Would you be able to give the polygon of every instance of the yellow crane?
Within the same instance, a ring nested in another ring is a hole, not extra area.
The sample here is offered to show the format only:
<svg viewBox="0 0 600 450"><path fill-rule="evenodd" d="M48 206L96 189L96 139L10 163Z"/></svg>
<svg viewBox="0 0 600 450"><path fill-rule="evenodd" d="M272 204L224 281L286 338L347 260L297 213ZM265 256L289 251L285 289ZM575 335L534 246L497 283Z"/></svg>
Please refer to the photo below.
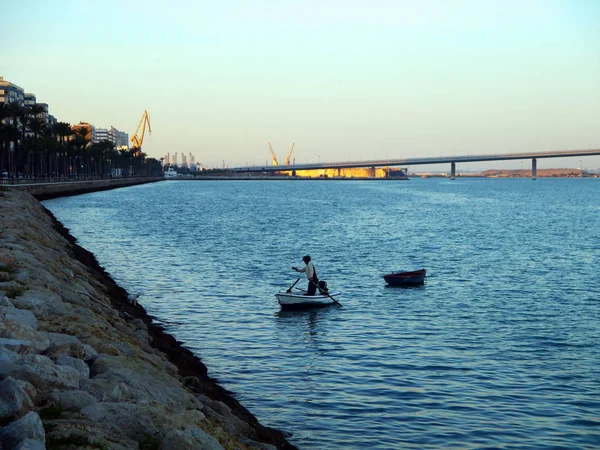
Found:
<svg viewBox="0 0 600 450"><path fill-rule="evenodd" d="M293 143L289 152L286 157L285 161L285 165L289 165L290 163L290 161L294 147L295 143Z"/></svg>
<svg viewBox="0 0 600 450"><path fill-rule="evenodd" d="M150 118L148 113L145 109L137 129L135 133L130 140L133 144L132 149L137 149L138 152L141 152L141 148L143 143L146 126L147 125L149 133L151 134ZM141 137L139 134L141 128Z"/></svg>
<svg viewBox="0 0 600 450"><path fill-rule="evenodd" d="M268 142L269 147L272 159L273 165L274 166L278 166L278 163L277 158L273 150L270 142Z"/></svg>

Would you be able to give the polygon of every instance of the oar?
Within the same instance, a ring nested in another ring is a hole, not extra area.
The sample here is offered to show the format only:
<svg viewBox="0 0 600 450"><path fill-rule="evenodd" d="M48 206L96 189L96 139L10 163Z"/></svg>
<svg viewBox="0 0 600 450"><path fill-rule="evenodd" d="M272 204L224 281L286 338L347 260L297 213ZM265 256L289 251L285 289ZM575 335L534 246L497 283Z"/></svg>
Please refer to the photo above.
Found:
<svg viewBox="0 0 600 450"><path fill-rule="evenodd" d="M290 287L286 292L286 293L290 293L292 292L292 288L297 284L300 279L301 278L297 278L297 279Z"/></svg>
<svg viewBox="0 0 600 450"><path fill-rule="evenodd" d="M317 283L316 285L321 295L325 295L331 299L336 305L341 306L342 306L341 303L334 298L326 292L321 289ZM310 283L315 284L313 281L310 281Z"/></svg>

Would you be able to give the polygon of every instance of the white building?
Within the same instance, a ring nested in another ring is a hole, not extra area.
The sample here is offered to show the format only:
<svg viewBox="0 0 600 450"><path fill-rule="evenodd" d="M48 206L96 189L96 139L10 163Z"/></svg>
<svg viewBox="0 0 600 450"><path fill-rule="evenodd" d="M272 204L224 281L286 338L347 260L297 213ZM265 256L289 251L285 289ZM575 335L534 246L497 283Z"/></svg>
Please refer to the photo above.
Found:
<svg viewBox="0 0 600 450"><path fill-rule="evenodd" d="M117 150L129 150L129 140L128 133L126 133L117 129L111 125L109 132L111 139Z"/></svg>
<svg viewBox="0 0 600 450"><path fill-rule="evenodd" d="M95 128L94 126L93 130L92 139L92 143L98 143L106 141L112 142L109 131L108 129L100 128Z"/></svg>
<svg viewBox="0 0 600 450"><path fill-rule="evenodd" d="M0 103L18 103L19 105L23 105L25 100L25 94L23 88L20 87L12 83L7 81L2 77L0 77Z"/></svg>

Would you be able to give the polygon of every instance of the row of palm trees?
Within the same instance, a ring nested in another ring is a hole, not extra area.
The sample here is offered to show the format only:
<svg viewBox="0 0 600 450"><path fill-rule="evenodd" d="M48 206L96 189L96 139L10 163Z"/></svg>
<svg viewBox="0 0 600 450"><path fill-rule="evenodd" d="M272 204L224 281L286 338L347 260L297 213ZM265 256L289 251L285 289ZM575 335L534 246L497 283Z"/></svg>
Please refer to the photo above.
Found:
<svg viewBox="0 0 600 450"><path fill-rule="evenodd" d="M15 179L22 178L50 179L63 178L101 178L115 176L146 176L162 174L161 162L153 158L147 158L140 148L133 148L129 150L117 150L112 142L106 141L95 143L90 142L88 130L84 128L73 129L69 123L61 122L47 124L45 120L40 118L45 111L41 105L26 106L18 103L0 103L0 173L3 178Z"/></svg>

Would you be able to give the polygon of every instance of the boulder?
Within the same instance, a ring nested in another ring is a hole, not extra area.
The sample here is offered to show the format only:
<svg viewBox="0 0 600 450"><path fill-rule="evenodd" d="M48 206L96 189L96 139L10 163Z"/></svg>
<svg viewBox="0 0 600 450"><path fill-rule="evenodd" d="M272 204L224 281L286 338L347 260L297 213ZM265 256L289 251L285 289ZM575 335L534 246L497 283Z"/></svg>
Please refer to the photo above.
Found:
<svg viewBox="0 0 600 450"><path fill-rule="evenodd" d="M178 379L170 376L162 370L158 370L146 363L122 356L110 356L100 355L94 362L90 371L90 377L117 383L121 382L127 385L132 393L141 401L147 401L151 400L173 408L186 409L195 405L194 399L190 392L182 386Z"/></svg>
<svg viewBox="0 0 600 450"><path fill-rule="evenodd" d="M38 318L47 316L50 314L61 314L66 312L65 304L59 295L49 290L42 290L33 289L25 291L21 296L16 297L13 302L16 307L23 309L31 310Z"/></svg>
<svg viewBox="0 0 600 450"><path fill-rule="evenodd" d="M0 430L0 448L8 449L12 449L18 445L23 441L27 439L40 441L45 446L45 432L42 424L42 420L36 412L31 411L20 419L11 423Z"/></svg>
<svg viewBox="0 0 600 450"><path fill-rule="evenodd" d="M66 410L78 411L92 404L98 403L97 402L96 398L89 393L81 390L66 390L64 391L56 390L49 394L50 401L54 403L59 404Z"/></svg>
<svg viewBox="0 0 600 450"><path fill-rule="evenodd" d="M12 323L22 326L26 326L37 330L38 326L38 322L35 316L31 311L24 309L20 309L13 307L0 307L0 317L2 317L5 322Z"/></svg>
<svg viewBox="0 0 600 450"><path fill-rule="evenodd" d="M0 382L0 419L9 418L13 417L18 418L30 411L33 407L33 402L27 391L35 393L35 389L29 383L19 380L17 380L9 376ZM30 387L25 386L26 384Z"/></svg>
<svg viewBox="0 0 600 450"><path fill-rule="evenodd" d="M209 397L200 394L196 396L202 403L204 407L203 411L208 417L216 421L230 434L238 436L251 434L253 431L249 424L243 421L232 413L230 408L222 402L210 399Z"/></svg>
<svg viewBox="0 0 600 450"><path fill-rule="evenodd" d="M89 405L81 410L82 414L94 422L114 426L120 429L124 435L135 440L143 439L147 435L155 436L159 431L156 424L151 420L152 416L148 411L148 406L122 402L118 403L106 402L102 402ZM157 422L163 418L156 415L154 418Z"/></svg>
<svg viewBox="0 0 600 450"><path fill-rule="evenodd" d="M46 447L44 443L38 440L30 439L25 439L21 441L11 450L46 450Z"/></svg>
<svg viewBox="0 0 600 450"><path fill-rule="evenodd" d="M158 450L224 450L223 446L212 436L208 434L203 430L199 428L191 428L193 429L179 430L170 430L163 439Z"/></svg>
<svg viewBox="0 0 600 450"><path fill-rule="evenodd" d="M83 360L69 356L64 355L60 355L55 359L55 363L59 366L66 366L71 367L77 370L81 374L82 378L89 378L89 368L87 364Z"/></svg>
<svg viewBox="0 0 600 450"><path fill-rule="evenodd" d="M83 377L79 371L73 367L56 365L50 358L42 355L24 355L21 360L21 365L16 372L16 376L21 379L28 381L39 390L48 391L58 387L67 388L78 388Z"/></svg>

